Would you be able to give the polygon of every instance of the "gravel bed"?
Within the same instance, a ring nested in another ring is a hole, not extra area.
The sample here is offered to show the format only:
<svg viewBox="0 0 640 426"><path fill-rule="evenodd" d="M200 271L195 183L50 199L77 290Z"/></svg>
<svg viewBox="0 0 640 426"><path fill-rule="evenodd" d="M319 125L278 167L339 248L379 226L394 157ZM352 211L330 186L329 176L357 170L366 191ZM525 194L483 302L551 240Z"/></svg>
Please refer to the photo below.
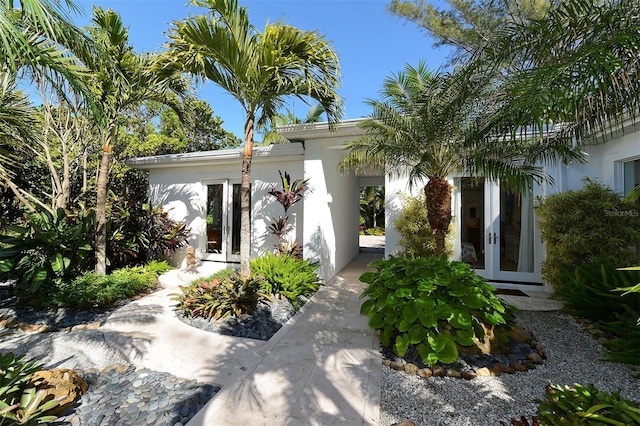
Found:
<svg viewBox="0 0 640 426"><path fill-rule="evenodd" d="M170 374L132 366L114 366L105 370L100 374L85 373L84 376L89 386L89 391L80 398L78 406L72 408L69 413L64 413L56 423L60 425L65 424L90 426L107 425L117 425L136 426L140 425L159 426L183 426L219 391L220 387L178 378Z"/></svg>
<svg viewBox="0 0 640 426"><path fill-rule="evenodd" d="M273 297L272 301L260 303L251 315L245 315L239 318L231 317L216 320L211 318L195 317L190 317L179 311L176 311L176 316L182 321L187 324L200 329L225 335L263 340L268 340L297 312L288 299L284 298L280 299ZM303 297L299 297L300 306L308 300Z"/></svg>
<svg viewBox="0 0 640 426"><path fill-rule="evenodd" d="M486 425L497 426L501 420L508 422L510 417L531 416L536 414L537 404L534 400L543 398L546 385L551 382L558 385L591 384L601 390L611 392L620 389L624 398L640 402L640 380L634 377L640 373L640 367L600 361L603 355L602 346L585 331L572 317L557 311L545 312L522 311L518 315L517 320L523 327L532 331L537 340L545 347L547 359L534 370L515 374L504 374L500 377L479 377L470 381L450 378L435 378L423 379L417 376L410 376L383 366L380 426L386 426L406 420L411 420L417 425L481 426Z"/></svg>

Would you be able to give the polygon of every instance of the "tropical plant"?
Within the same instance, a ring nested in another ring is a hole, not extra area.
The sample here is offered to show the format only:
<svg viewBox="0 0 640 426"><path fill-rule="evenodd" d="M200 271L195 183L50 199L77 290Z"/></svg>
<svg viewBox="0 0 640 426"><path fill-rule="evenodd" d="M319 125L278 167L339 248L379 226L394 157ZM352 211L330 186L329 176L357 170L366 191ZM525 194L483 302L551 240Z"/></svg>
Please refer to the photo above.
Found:
<svg viewBox="0 0 640 426"><path fill-rule="evenodd" d="M638 282L638 283L632 286L616 288L615 291L619 291L624 292L621 296L639 294L640 292L640 282ZM640 271L640 266L633 266L635 267L620 268L620 270L625 271ZM637 321L637 323L640 327L640 316Z"/></svg>
<svg viewBox="0 0 640 426"><path fill-rule="evenodd" d="M368 284L361 297L370 297L361 306L360 313L369 317L369 325L380 332L381 343L399 356L405 356L411 345L415 347L423 361L431 367L438 362L453 363L459 358L458 346L472 346L477 340L485 337L485 326L490 327L513 323L513 313L494 293L494 289L462 262L449 262L445 256L425 258L415 258L393 257L371 263L378 271L364 273L359 280Z"/></svg>
<svg viewBox="0 0 640 426"><path fill-rule="evenodd" d="M399 254L406 257L430 257L435 255L436 250L434 237L428 222L422 219L427 216L426 205L423 194L421 194L416 197L404 195L402 197L403 208L394 222L394 226L400 235L398 243L403 249Z"/></svg>
<svg viewBox="0 0 640 426"><path fill-rule="evenodd" d="M314 123L318 122L325 111L322 104L317 104L310 107L305 118L301 119L295 115L293 111L287 109L285 114L276 114L270 123L259 125L257 127L257 131L263 134L262 145L289 143L288 139L277 131L278 127L294 124L309 123Z"/></svg>
<svg viewBox="0 0 640 426"><path fill-rule="evenodd" d="M91 83L100 100L101 119L98 123L104 142L101 161L98 173L96 211L97 222L96 237L96 273L106 274L107 224L107 184L113 148L117 140L119 115L128 108L132 108L147 100L151 100L165 104L179 111L180 107L176 95L184 95L188 87L187 82L177 73L155 72L156 58L148 54L136 54L128 39L128 30L123 24L119 15L111 10L94 7L92 25L87 30L96 44L97 52L90 66L93 72Z"/></svg>
<svg viewBox="0 0 640 426"><path fill-rule="evenodd" d="M640 0L608 0L597 2L586 0L551 2L551 8L542 17L509 22L484 48L477 51L467 74L460 74L463 79L486 73L502 76L494 95L494 107L485 109L478 117L475 138L496 135L512 135L506 139L512 143L526 133L528 137L538 139L537 147L540 152L570 152L587 142L605 139L637 119L640 112L638 97L640 82L637 59L640 54L640 20L638 16Z"/></svg>
<svg viewBox="0 0 640 426"><path fill-rule="evenodd" d="M335 89L339 83L339 70L338 57L329 44L317 32L305 31L280 23L268 24L261 33L250 23L246 7L238 7L238 0L192 0L192 4L210 9L208 14L189 17L180 22L175 22L169 33L168 53L165 57L164 70L186 72L211 80L238 100L246 114L242 168L241 195L241 273L248 277L250 272L250 169L253 150L255 125L272 121L287 96L308 97L323 105L330 125L334 123L341 117L341 101Z"/></svg>
<svg viewBox="0 0 640 426"><path fill-rule="evenodd" d="M70 11L77 11L74 2L67 0L22 0L18 2L8 1L0 3L0 84L0 181L0 185L11 185L11 174L6 167L13 160L4 155L3 147L11 146L16 147L26 142L30 143L39 139L38 126L34 126L34 120L30 111L23 108L12 108L11 99L14 95L22 96L15 89L18 79L50 83L53 90L66 93L75 92L91 99L91 93L86 84L86 70L79 60L89 49L90 43L84 34L71 24ZM24 96L20 103L28 104L28 99Z"/></svg>
<svg viewBox="0 0 640 426"><path fill-rule="evenodd" d="M542 18L547 11L551 2L547 0L446 0L444 8L442 2L438 3L422 0L391 0L386 9L394 15L407 19L426 31L435 41L433 47L450 46L456 49L452 56L453 63L460 61L487 45L508 22L515 20L519 22L526 22L531 18Z"/></svg>
<svg viewBox="0 0 640 426"><path fill-rule="evenodd" d="M376 228L380 226L377 220L382 219L382 227L384 227L384 220L385 212L384 208L385 200L385 191L384 186L369 186L360 188L360 216L362 224L369 228Z"/></svg>
<svg viewBox="0 0 640 426"><path fill-rule="evenodd" d="M116 203L113 207L113 214L108 229L110 234L108 249L110 263L112 268L122 267L132 263L143 263L149 260L155 260L170 257L174 252L188 243L189 230L183 223L179 223L171 219L168 212L164 210L159 206L152 207L148 205L132 201L133 202Z"/></svg>
<svg viewBox="0 0 640 426"><path fill-rule="evenodd" d="M268 300L269 296L263 293L261 289L263 284L262 278L255 275L246 277L235 271L234 273L219 279L215 278L208 280L198 280L187 286L180 286L182 294L174 294L172 299L179 302L175 309L189 316L201 316L207 318L219 319L234 315L239 316L252 312L261 300Z"/></svg>
<svg viewBox="0 0 640 426"><path fill-rule="evenodd" d="M94 211L81 211L74 215L68 213L61 209L57 209L52 213L45 211L27 214L27 225L22 227L7 227L10 234L0 235L0 242L5 245L0 253L0 270L11 273L18 281L18 288L23 291L21 297L29 298L47 293L52 286L71 280L86 271L93 264L92 251L93 234L96 219Z"/></svg>
<svg viewBox="0 0 640 426"><path fill-rule="evenodd" d="M308 296L316 292L321 285L320 279L315 272L319 265L318 263L307 260L296 259L290 256L284 255L275 255L267 252L264 256L251 260L251 268L253 273L260 276L264 279L262 287L262 292L266 294L274 294L278 296L286 297L292 304L298 310L298 296Z"/></svg>
<svg viewBox="0 0 640 426"><path fill-rule="evenodd" d="M571 281L565 284L566 271L572 271L583 263L607 260L617 267L628 266L636 261L634 245L640 243L640 216L637 209L633 204L623 201L617 193L596 182L586 180L581 190L566 191L550 195L543 199L539 199L534 207L539 219L540 232L545 245L547 255L542 263L542 272L545 280L553 285L556 291L566 285L571 285Z"/></svg>
<svg viewBox="0 0 640 426"><path fill-rule="evenodd" d="M470 142L467 135L472 118L482 110L489 93L488 81L481 76L462 81L455 75L431 72L422 61L415 67L406 64L405 70L385 79L380 100L368 101L373 111L370 117L359 125L366 131L365 135L347 143L348 154L339 166L342 171L363 171L383 168L392 177L408 177L410 186L426 182L424 189L428 221L436 241L436 254L446 253L445 239L451 222L451 186L447 177L455 172L484 176L489 179L500 179L503 186L524 189L530 188L532 179L539 182L546 176L536 164L538 158L525 141L515 144L501 144L493 140L478 138Z"/></svg>
<svg viewBox="0 0 640 426"><path fill-rule="evenodd" d="M625 306L635 311L634 319L640 315L640 294L630 294L626 297L621 297L613 291L630 288L635 283L640 281L640 272L617 270L611 260L595 258L590 262L583 263L576 267L568 266L564 273L561 286L557 287L553 294L564 302L564 308L568 313L590 319L594 321L614 321L618 315L626 315Z"/></svg>
<svg viewBox="0 0 640 426"><path fill-rule="evenodd" d="M7 353L0 353L0 399L6 401L9 397L9 395L18 392L28 384L32 375L37 371L41 370L42 364L34 360L24 360L25 356L24 354L16 356L12 351Z"/></svg>
<svg viewBox="0 0 640 426"><path fill-rule="evenodd" d="M603 424L624 426L625 425L640 424L640 406L632 401L622 398L619 391L612 394L598 390L592 385L583 386L577 383L573 387L550 384L547 388L544 399L539 402L537 421L540 426L584 424Z"/></svg>
<svg viewBox="0 0 640 426"><path fill-rule="evenodd" d="M167 262L153 262L149 265L117 269L108 275L101 275L90 272L84 274L69 282L64 282L57 285L49 293L47 298L39 301L40 305L48 307L52 306L63 307L80 310L95 309L102 309L114 306L119 302L151 291L157 286L157 276L169 269Z"/></svg>
<svg viewBox="0 0 640 426"><path fill-rule="evenodd" d="M0 425L32 425L51 422L58 418L54 415L49 415L48 412L59 405L59 399L44 399L47 395L46 390L38 388L42 384L42 380L33 380L33 374L41 369L42 365L34 360L24 360L25 355L15 355L12 351L4 354L0 352Z"/></svg>
<svg viewBox="0 0 640 426"><path fill-rule="evenodd" d="M277 202L281 204L284 210L284 216L280 216L278 219L272 218L272 222L268 227L268 231L279 239L279 243L275 245L276 252L280 254L289 255L302 259L302 252L297 239L289 241L286 236L294 229L293 225L289 223L287 214L290 207L303 199L303 191L307 188L308 180L298 179L292 182L290 175L286 172L278 171L281 181L282 189L273 188L267 193L275 198Z"/></svg>

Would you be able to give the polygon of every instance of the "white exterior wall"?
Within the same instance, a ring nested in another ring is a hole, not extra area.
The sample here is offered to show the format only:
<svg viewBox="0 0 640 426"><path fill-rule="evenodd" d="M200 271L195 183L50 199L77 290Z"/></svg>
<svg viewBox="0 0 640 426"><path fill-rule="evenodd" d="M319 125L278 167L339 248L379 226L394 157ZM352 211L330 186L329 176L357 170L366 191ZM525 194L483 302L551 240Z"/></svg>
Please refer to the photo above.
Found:
<svg viewBox="0 0 640 426"><path fill-rule="evenodd" d="M336 139L327 139L317 139L306 142L304 166L305 179L309 179L310 191L306 194L304 204L304 257L321 263L318 273L325 280L332 277L359 253L358 235L359 217L359 180L354 174L342 175L337 170L338 164L345 155L344 151L336 148Z"/></svg>
<svg viewBox="0 0 640 426"><path fill-rule="evenodd" d="M149 168L150 200L153 205L162 205L169 213L171 218L186 225L191 231L188 244L196 248L196 257L200 260L206 249L206 219L207 185L227 181L231 183L240 183L241 175L241 157L233 158L225 158L230 151L213 151L209 156L195 162L193 156L183 155L181 160L177 160L175 156L158 156L145 159L146 165L133 164L138 168ZM252 257L258 256L266 251L271 251L277 242L276 238L267 234L267 228L272 219L285 215L282 206L267 192L274 186L279 189L281 185L278 170L289 173L294 180L303 177L303 152L300 144L290 144L256 149L252 163L251 177L252 233ZM295 227L289 237L303 241L303 208L301 202L290 208L288 213L289 221ZM179 266L184 262L185 247L170 260L174 265ZM149 164L150 159L157 159L156 163Z"/></svg>

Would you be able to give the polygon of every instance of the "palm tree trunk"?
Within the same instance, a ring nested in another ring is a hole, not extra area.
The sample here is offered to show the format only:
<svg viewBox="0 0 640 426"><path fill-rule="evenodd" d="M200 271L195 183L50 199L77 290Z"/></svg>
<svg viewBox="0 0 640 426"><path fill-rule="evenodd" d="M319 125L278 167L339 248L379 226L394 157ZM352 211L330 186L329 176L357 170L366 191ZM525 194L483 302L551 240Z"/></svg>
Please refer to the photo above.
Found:
<svg viewBox="0 0 640 426"><path fill-rule="evenodd" d="M113 143L115 139L117 130L116 121L114 120L110 123L106 142L103 147L103 153L97 183L96 221L97 219L95 257L96 261L95 274L106 275L106 257L107 235L106 225L107 223L106 206L108 175L112 152Z"/></svg>
<svg viewBox="0 0 640 426"><path fill-rule="evenodd" d="M429 223L435 238L436 246L436 255L446 254L446 248L445 241L452 218L451 211L451 186L446 178L438 177L430 177L424 189L426 198L427 216Z"/></svg>
<svg viewBox="0 0 640 426"><path fill-rule="evenodd" d="M240 242L241 272L242 276L246 277L250 276L251 227L251 212L250 193L251 189L250 182L250 170L253 150L254 116L249 113L245 125L245 141L243 153L241 189L241 219Z"/></svg>

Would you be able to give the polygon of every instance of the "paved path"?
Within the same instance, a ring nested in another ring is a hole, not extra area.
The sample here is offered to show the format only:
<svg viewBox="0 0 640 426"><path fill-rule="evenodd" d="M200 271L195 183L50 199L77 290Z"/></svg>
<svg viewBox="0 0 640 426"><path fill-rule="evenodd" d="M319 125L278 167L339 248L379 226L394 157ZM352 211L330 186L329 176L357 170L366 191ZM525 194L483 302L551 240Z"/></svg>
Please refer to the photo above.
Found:
<svg viewBox="0 0 640 426"><path fill-rule="evenodd" d="M267 342L224 336L195 329L183 323L173 315L170 297L178 288L166 289L127 305L112 314L103 327L106 343L132 363L159 371L166 371L178 376L223 386L222 390L189 422L188 426L207 425L276 425L377 424L379 417L381 362L377 338L364 317L359 315L360 295L365 286L357 280L370 261L380 258L380 254L362 253L317 292L298 314Z"/></svg>

